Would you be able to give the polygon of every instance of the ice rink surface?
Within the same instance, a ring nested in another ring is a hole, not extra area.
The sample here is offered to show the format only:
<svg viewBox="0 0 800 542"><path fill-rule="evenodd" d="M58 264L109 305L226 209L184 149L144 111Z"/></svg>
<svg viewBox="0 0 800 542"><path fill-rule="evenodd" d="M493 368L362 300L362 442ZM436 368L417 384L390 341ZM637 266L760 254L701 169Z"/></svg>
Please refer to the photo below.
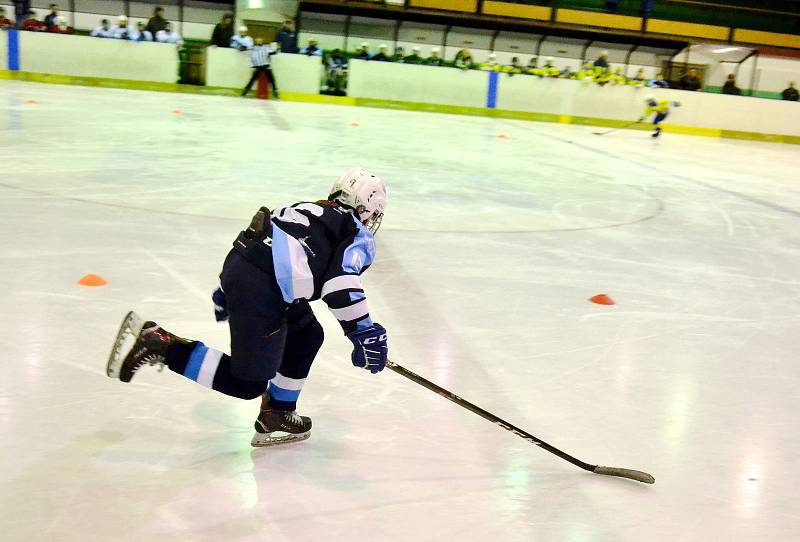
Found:
<svg viewBox="0 0 800 542"><path fill-rule="evenodd" d="M800 296L800 147L672 135L655 142L644 132L624 131L597 138L591 128L361 108L4 82L0 84L0 279L4 287L0 317L0 522L3 541L504 541L615 542L797 541L800 531L800 411L798 339ZM311 439L299 445L254 450L248 445L258 405L224 397L170 372L144 368L128 386L105 377L104 364L118 323L130 307L177 333L227 350L227 327L215 323L209 295L230 244L258 207L321 199L342 170L360 163L385 178L392 191L374 265L364 276L372 313L389 331L391 358L587 462L647 470L657 477L654 486L586 473L389 371L375 376L350 366L350 345L323 304L314 304L328 336L301 398L300 411L315 419ZM105 276L108 286L90 289L75 284L86 272ZM594 305L586 299L602 291L618 302L615 306Z"/></svg>

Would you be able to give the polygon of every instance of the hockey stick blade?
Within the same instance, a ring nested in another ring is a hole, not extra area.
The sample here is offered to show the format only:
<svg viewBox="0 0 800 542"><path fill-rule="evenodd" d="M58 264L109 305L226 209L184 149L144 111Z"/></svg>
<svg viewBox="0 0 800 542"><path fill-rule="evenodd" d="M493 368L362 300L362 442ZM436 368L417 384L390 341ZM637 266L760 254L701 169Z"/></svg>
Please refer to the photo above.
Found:
<svg viewBox="0 0 800 542"><path fill-rule="evenodd" d="M631 469L613 467L597 466L592 470L596 474L625 478L648 484L655 484L655 478L651 475L645 472Z"/></svg>

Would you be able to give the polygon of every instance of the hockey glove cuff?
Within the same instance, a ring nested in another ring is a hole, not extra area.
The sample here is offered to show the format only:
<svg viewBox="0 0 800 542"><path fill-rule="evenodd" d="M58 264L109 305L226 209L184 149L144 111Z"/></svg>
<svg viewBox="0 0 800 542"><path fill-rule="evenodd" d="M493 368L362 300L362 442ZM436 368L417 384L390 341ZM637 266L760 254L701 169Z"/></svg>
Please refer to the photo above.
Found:
<svg viewBox="0 0 800 542"><path fill-rule="evenodd" d="M215 318L217 322L222 322L227 321L229 316L227 310L227 303L225 294L219 286L212 294L212 299L214 304L215 312Z"/></svg>
<svg viewBox="0 0 800 542"><path fill-rule="evenodd" d="M350 333L346 336L353 342L354 348L351 358L353 365L368 370L374 374L383 370L386 364L388 352L387 335L385 328L379 324L376 323L367 329Z"/></svg>

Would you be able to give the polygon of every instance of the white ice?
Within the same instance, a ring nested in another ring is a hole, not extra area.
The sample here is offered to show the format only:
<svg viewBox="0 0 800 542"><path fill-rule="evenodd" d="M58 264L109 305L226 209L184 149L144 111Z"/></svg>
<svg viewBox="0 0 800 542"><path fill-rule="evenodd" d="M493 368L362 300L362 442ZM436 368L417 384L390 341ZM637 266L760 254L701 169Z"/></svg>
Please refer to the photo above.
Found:
<svg viewBox="0 0 800 542"><path fill-rule="evenodd" d="M795 146L671 135L654 142L646 132L623 131L598 138L591 128L350 107L46 85L0 81L0 280L4 287L0 317L0 539L11 541L505 541L795 541L800 537L800 410L798 344L800 293L800 154ZM107 379L103 367L118 323L130 307L179 334L227 348L227 328L214 323L209 296L229 245L257 208L322 198L339 172L361 163L387 179L392 195L378 240L378 259L364 277L373 315L389 329L391 358L587 462L646 470L658 479L653 486L586 473L390 371L374 376L351 366L349 344L323 305L314 304L328 336L301 398L300 410L315 420L311 439L295 446L255 450L248 446L257 405L213 393L169 371L142 370L130 385ZM106 277L108 286L88 289L75 283L86 272ZM586 301L603 292L618 302L609 308Z"/></svg>

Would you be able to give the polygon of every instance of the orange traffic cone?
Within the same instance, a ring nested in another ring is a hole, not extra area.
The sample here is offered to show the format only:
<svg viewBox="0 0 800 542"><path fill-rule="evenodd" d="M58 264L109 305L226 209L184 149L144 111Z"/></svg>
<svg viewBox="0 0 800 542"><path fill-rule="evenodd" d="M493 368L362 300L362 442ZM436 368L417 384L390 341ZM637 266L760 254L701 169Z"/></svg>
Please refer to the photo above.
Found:
<svg viewBox="0 0 800 542"><path fill-rule="evenodd" d="M27 104L38 104L39 102L37 100L33 99L29 99L24 102Z"/></svg>
<svg viewBox="0 0 800 542"><path fill-rule="evenodd" d="M354 123L351 123L351 127L356 128L360 127L360 124L356 122L352 122Z"/></svg>
<svg viewBox="0 0 800 542"><path fill-rule="evenodd" d="M107 281L102 277L98 275L94 274L88 274L80 278L77 282L78 284L84 286L90 286L94 287L99 286L103 286L107 284Z"/></svg>
<svg viewBox="0 0 800 542"><path fill-rule="evenodd" d="M179 109L174 109L173 108L172 113L174 116L178 116L182 115L182 111Z"/></svg>
<svg viewBox="0 0 800 542"><path fill-rule="evenodd" d="M615 301L605 294L597 294L589 299L590 302L603 305L615 305Z"/></svg>
<svg viewBox="0 0 800 542"><path fill-rule="evenodd" d="M502 133L497 136L499 140L500 139L509 139L509 136L506 134Z"/></svg>

